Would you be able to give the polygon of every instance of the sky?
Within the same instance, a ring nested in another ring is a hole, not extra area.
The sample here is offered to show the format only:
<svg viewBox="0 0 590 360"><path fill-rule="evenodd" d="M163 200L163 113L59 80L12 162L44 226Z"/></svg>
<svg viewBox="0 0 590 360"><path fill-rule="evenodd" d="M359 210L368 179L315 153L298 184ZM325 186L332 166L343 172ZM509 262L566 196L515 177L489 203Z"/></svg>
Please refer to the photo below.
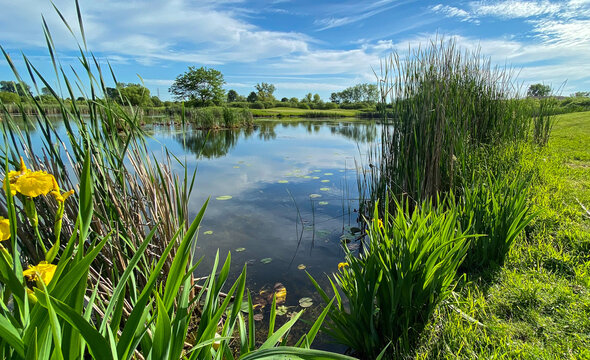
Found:
<svg viewBox="0 0 590 360"><path fill-rule="evenodd" d="M103 66L109 62L119 82L144 84L151 92L165 100L171 99L168 89L176 77L192 66L214 68L223 72L226 90L232 89L247 96L257 83L266 82L276 85L275 97L303 97L307 92L317 93L326 101L331 93L359 83L376 83L381 61L394 52L404 55L408 50L437 38L452 39L464 50L478 50L494 64L514 68L519 83L525 90L531 83L545 83L566 96L576 91L590 91L590 0L534 1L504 0L468 1L374 0L365 1L275 0L268 1L210 0L79 0L88 48ZM77 41L81 41L74 0L54 0L55 4L76 34L76 40L64 24L49 0L0 0L0 45L7 51L22 75L27 74L21 52L48 78L53 71L42 28L42 15L48 25L62 66L80 71ZM0 62L0 80L14 79L8 63L3 58Z"/></svg>

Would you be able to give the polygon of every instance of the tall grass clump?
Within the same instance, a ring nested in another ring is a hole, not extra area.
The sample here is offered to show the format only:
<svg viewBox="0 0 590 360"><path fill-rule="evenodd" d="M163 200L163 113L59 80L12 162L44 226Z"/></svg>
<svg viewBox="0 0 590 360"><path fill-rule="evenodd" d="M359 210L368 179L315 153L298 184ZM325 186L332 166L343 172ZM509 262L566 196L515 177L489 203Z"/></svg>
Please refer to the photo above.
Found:
<svg viewBox="0 0 590 360"><path fill-rule="evenodd" d="M374 167L361 178L361 185L368 208L377 200L384 204L384 198L389 191L398 197L407 196L417 201L430 198L451 191L456 184L460 184L459 171L468 165L470 151L482 144L495 144L527 138L530 120L529 112L519 99L512 71L506 68L492 67L490 60L481 56L478 51L462 53L454 41L434 40L426 48L410 49L404 58L395 52L382 63L379 83L382 103L383 119L392 126L383 127L380 145L373 150L371 161Z"/></svg>
<svg viewBox="0 0 590 360"><path fill-rule="evenodd" d="M468 249L467 236L458 224L459 214L455 206L445 211L435 209L430 200L410 209L409 203L394 202L395 213L386 212L380 219L377 205L374 211L372 220L368 225L368 239L363 245L363 249L358 256L346 250L346 262L339 264L339 270L334 276L335 281L332 285L337 297L337 305L328 311L328 319L325 329L335 340L350 347L354 354L364 359L375 359L381 355L391 359L408 355L437 305L449 295L459 267ZM330 300L325 291L312 279L314 284L326 303Z"/></svg>
<svg viewBox="0 0 590 360"><path fill-rule="evenodd" d="M481 234L472 239L469 245L470 249L462 266L467 272L481 271L502 266L513 242L524 229L532 220L535 215L530 206L528 196L529 179L520 173L498 179L489 171L487 176L483 175L483 179L473 181L471 185L463 189L461 219L463 226L471 225L471 234Z"/></svg>

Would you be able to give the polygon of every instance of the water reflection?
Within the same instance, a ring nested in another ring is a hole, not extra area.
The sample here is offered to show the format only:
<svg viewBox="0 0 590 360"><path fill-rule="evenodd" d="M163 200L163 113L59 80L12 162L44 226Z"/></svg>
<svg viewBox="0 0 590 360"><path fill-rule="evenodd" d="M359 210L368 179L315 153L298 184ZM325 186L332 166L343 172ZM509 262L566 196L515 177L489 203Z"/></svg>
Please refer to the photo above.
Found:
<svg viewBox="0 0 590 360"><path fill-rule="evenodd" d="M277 129L300 129L304 130L309 134L319 134L323 128L329 127L331 134L341 136L359 143L366 143L373 142L377 135L377 127L374 123L360 122L352 123L328 121L330 122L306 121L290 121L282 122L281 121L259 121L251 128L206 131L200 130L189 130L175 135L175 139L182 145L185 150L208 159L217 158L225 156L236 146L240 138L245 139L255 136L259 139L265 141L277 139Z"/></svg>

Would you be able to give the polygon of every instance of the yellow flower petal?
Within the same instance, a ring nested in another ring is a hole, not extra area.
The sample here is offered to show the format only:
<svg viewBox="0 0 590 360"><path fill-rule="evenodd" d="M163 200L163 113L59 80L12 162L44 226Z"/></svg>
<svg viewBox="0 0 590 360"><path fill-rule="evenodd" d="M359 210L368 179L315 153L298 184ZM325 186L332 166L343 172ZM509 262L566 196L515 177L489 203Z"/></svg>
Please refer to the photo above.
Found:
<svg viewBox="0 0 590 360"><path fill-rule="evenodd" d="M5 217L0 216L0 241L7 240L11 237L10 231L10 224L9 220L4 218Z"/></svg>
<svg viewBox="0 0 590 360"><path fill-rule="evenodd" d="M348 266L350 265L346 262L340 262L338 265L338 270L339 270L344 267Z"/></svg>
<svg viewBox="0 0 590 360"><path fill-rule="evenodd" d="M16 195L16 191L15 184L17 180L22 174L20 171L9 171L7 178L5 178L3 182L3 188L6 192L7 186L7 179L10 183L11 193L12 196Z"/></svg>
<svg viewBox="0 0 590 360"><path fill-rule="evenodd" d="M53 277L57 267L56 265L50 264L42 260L38 265L34 266L29 266L29 269L23 271L23 275L29 278L29 280L36 280L40 276L41 279L46 285L49 284Z"/></svg>
<svg viewBox="0 0 590 360"><path fill-rule="evenodd" d="M22 175L16 180L15 187L16 191L26 196L32 197L36 197L42 194L46 195L53 190L54 186L54 176L43 171L36 171L34 172L28 172Z"/></svg>

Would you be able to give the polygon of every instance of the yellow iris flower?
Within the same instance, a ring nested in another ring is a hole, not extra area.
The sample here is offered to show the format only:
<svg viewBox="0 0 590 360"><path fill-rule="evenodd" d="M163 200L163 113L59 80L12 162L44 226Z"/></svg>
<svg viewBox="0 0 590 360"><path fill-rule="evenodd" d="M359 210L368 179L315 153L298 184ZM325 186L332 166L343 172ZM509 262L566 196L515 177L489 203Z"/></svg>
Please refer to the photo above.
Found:
<svg viewBox="0 0 590 360"><path fill-rule="evenodd" d="M10 230L10 224L9 220L4 218L5 217L0 216L0 241L8 240L9 239L11 235Z"/></svg>
<svg viewBox="0 0 590 360"><path fill-rule="evenodd" d="M28 278L32 281L36 280L41 279L45 285L48 285L52 279L55 273L57 266L52 264L47 263L46 261L41 261L38 265L34 266L29 266L29 268L22 273Z"/></svg>
<svg viewBox="0 0 590 360"><path fill-rule="evenodd" d="M73 195L75 191L73 189L71 190L62 194L61 195L59 190L54 190L49 193L53 196L57 202L63 203L69 196Z"/></svg>
<svg viewBox="0 0 590 360"><path fill-rule="evenodd" d="M344 267L348 266L350 265L346 262L340 262L338 265L338 270L339 270Z"/></svg>
<svg viewBox="0 0 590 360"><path fill-rule="evenodd" d="M30 197L36 197L42 194L47 195L50 191L55 190L55 181L54 176L43 171L30 171L26 166L22 157L20 158L21 166L20 171L9 171L7 178L4 181L4 189L6 189L6 181L10 181L12 196L16 195L17 192Z"/></svg>

